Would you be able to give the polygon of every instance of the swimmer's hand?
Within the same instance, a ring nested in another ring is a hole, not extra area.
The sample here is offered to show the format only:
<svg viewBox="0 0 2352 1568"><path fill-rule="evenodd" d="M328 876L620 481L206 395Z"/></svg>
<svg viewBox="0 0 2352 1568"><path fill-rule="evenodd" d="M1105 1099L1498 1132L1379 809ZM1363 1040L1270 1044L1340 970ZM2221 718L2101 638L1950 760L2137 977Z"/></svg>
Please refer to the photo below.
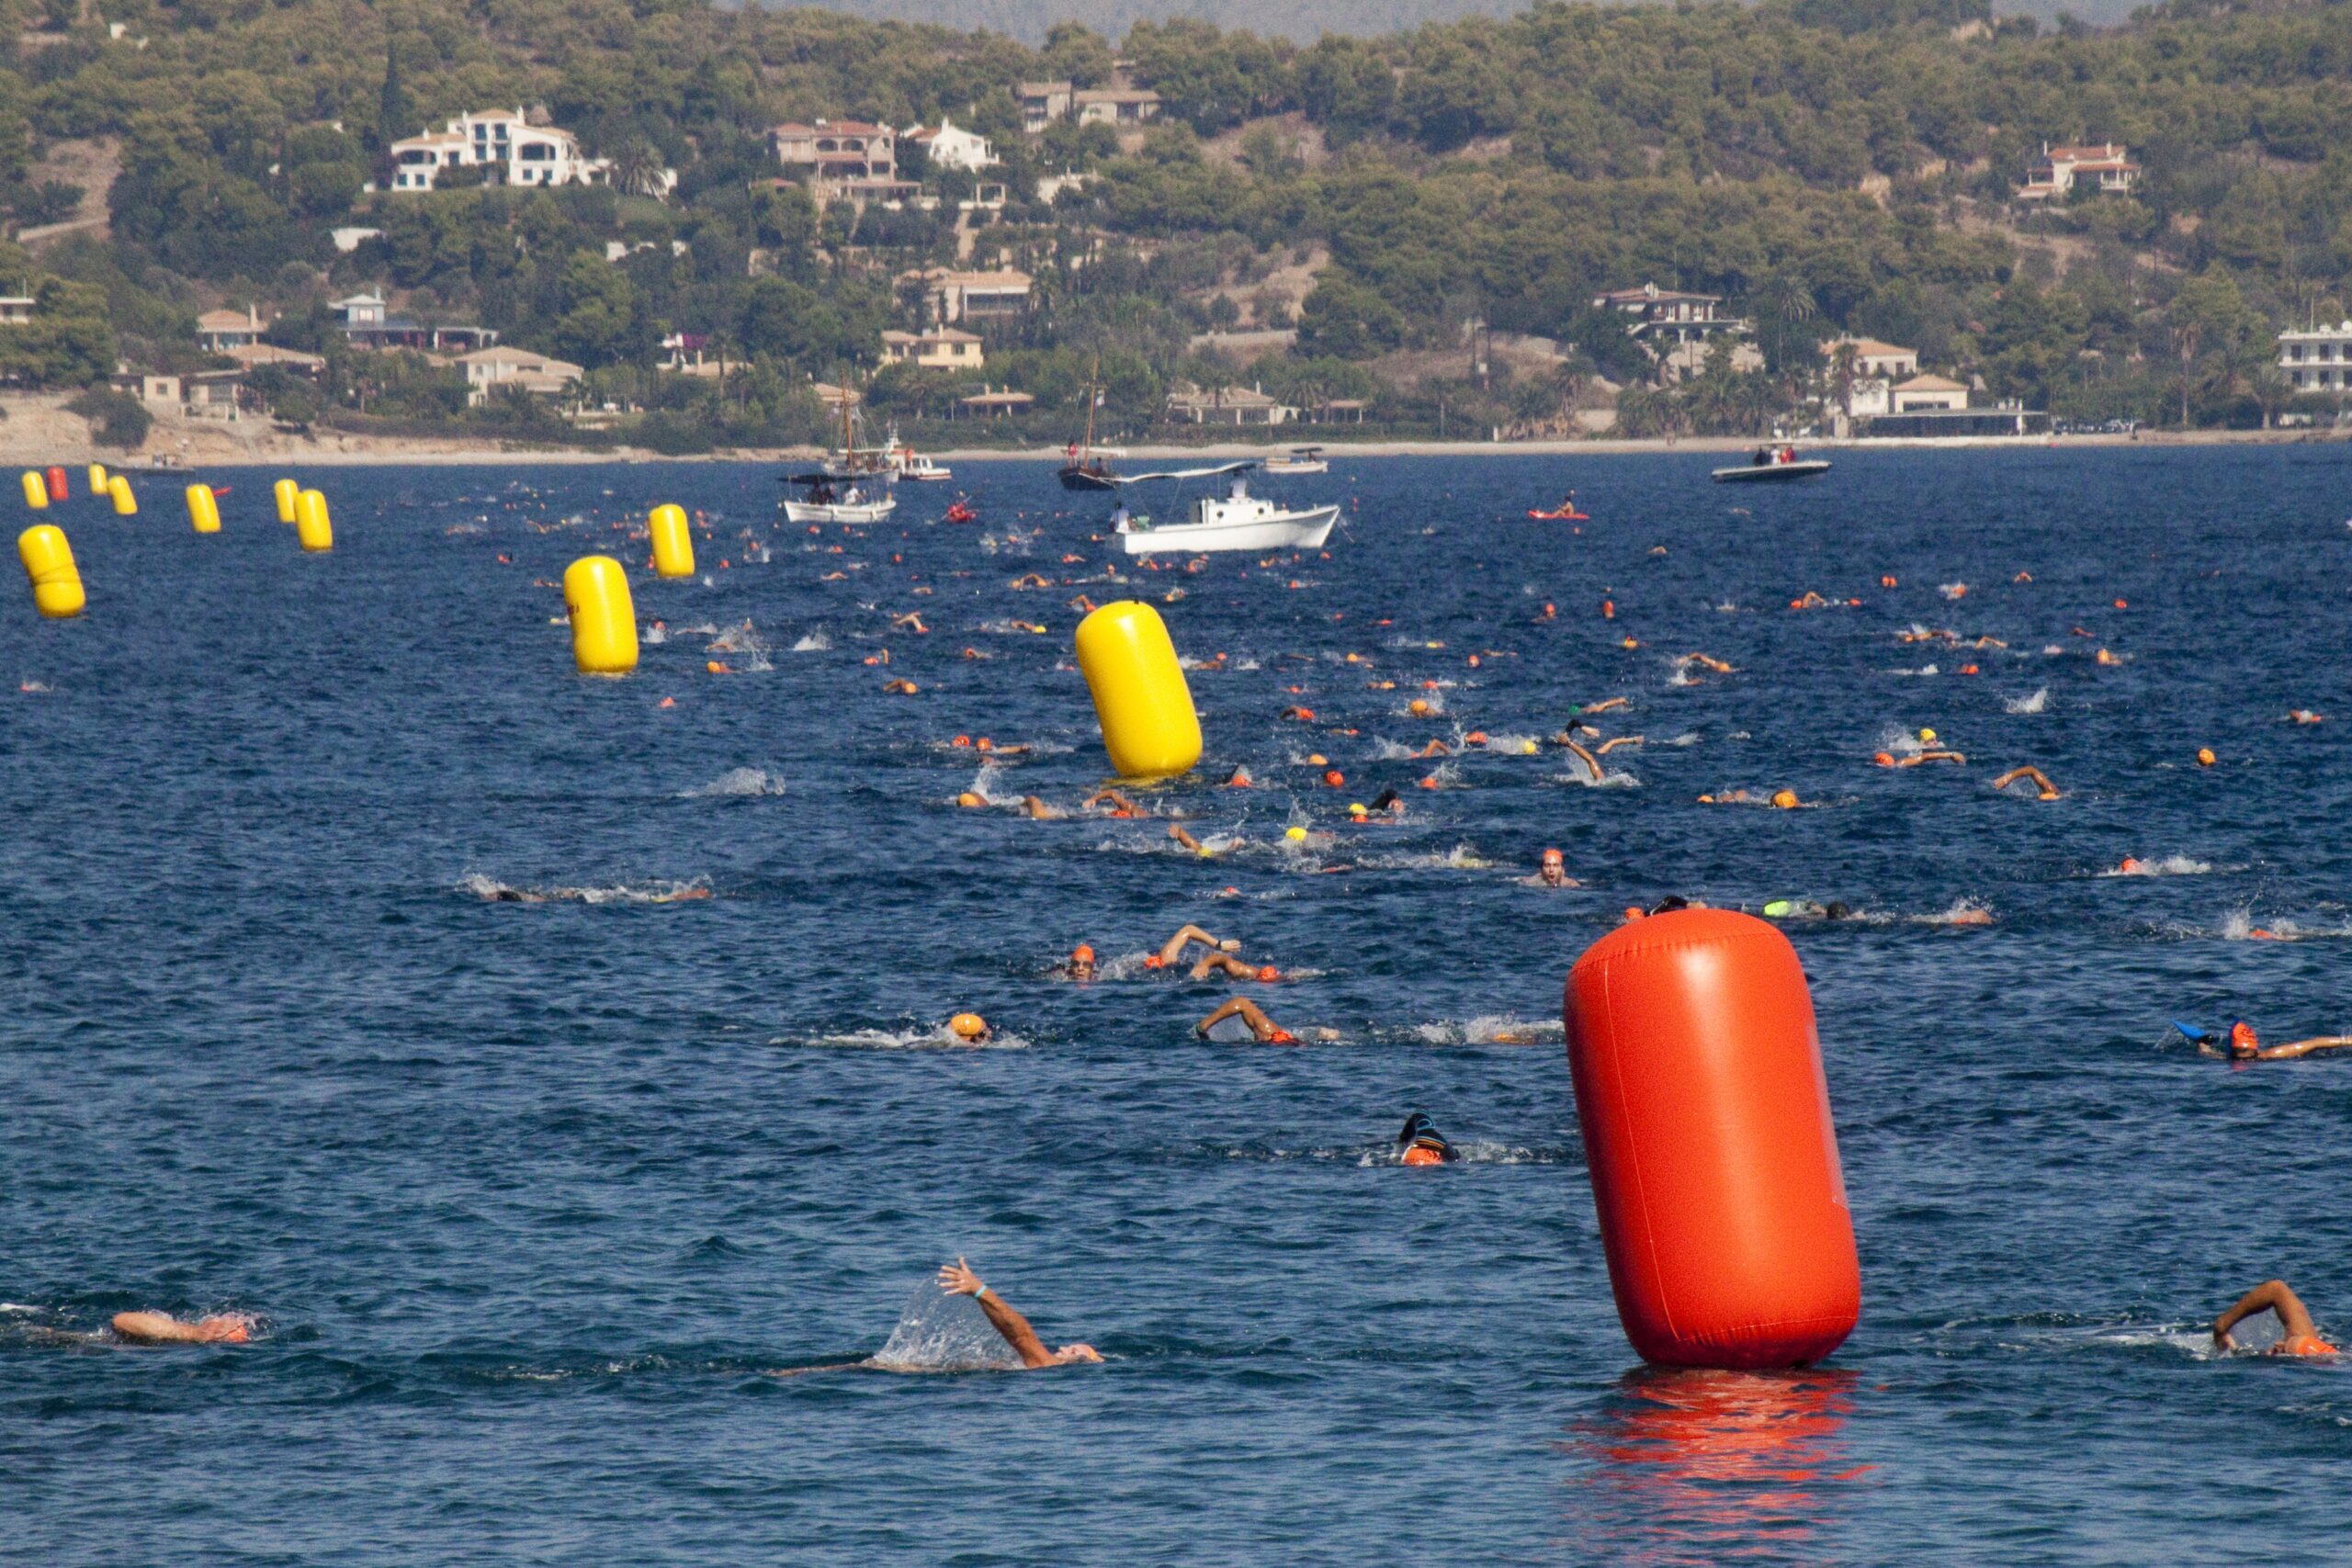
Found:
<svg viewBox="0 0 2352 1568"><path fill-rule="evenodd" d="M953 1265L942 1265L935 1279L943 1292L952 1294L977 1295L985 1289L984 1281L968 1267L961 1256Z"/></svg>
<svg viewBox="0 0 2352 1568"><path fill-rule="evenodd" d="M2234 1351L2237 1347L2229 1330L2217 1321L2212 1331L2213 1343L2217 1351L2226 1354Z"/></svg>

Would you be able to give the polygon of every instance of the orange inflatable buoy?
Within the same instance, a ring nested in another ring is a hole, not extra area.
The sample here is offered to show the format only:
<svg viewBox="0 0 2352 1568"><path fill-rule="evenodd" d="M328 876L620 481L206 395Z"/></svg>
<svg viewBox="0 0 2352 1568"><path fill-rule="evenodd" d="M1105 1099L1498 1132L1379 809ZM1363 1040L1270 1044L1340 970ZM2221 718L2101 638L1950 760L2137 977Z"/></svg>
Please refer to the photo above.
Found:
<svg viewBox="0 0 2352 1568"><path fill-rule="evenodd" d="M1652 1363L1735 1369L1783 1368L1813 1362L1834 1351L1857 1324L1860 1308L1859 1264L1808 988L1793 947L1767 922L1734 911L1690 909L1658 913L1602 936L1573 965L1563 994L1566 1046L1604 1250L1622 1324L1635 1351Z"/></svg>

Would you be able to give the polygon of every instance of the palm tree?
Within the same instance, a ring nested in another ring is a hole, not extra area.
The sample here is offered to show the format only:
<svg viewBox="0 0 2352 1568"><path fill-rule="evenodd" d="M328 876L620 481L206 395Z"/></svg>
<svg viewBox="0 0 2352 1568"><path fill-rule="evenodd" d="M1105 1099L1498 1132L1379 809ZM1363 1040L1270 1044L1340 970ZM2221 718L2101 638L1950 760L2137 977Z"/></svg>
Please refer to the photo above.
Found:
<svg viewBox="0 0 2352 1568"><path fill-rule="evenodd" d="M632 139L620 146L612 156L611 182L621 193L662 199L667 192L666 170L656 149L641 140Z"/></svg>
<svg viewBox="0 0 2352 1568"><path fill-rule="evenodd" d="M1842 414L1850 421L1852 413L1852 396L1857 375L1858 351L1856 346L1851 341L1841 341L1833 346L1829 363L1832 384L1837 392Z"/></svg>
<svg viewBox="0 0 2352 1568"><path fill-rule="evenodd" d="M2188 428L2190 423L2189 403L2192 367L2198 354L2201 337L2201 328L2195 321L2183 321L2171 328L2171 342L2180 363L2179 389L2182 429Z"/></svg>

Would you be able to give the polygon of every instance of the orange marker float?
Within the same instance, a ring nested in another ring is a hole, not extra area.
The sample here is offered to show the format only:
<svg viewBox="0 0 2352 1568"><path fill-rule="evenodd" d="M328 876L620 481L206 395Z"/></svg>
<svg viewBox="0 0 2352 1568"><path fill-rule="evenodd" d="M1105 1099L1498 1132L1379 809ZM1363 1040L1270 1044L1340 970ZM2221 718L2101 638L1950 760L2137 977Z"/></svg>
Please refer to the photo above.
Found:
<svg viewBox="0 0 2352 1568"><path fill-rule="evenodd" d="M1767 922L1733 911L1684 909L1632 921L1597 941L1574 964L1563 992L1566 1046L1604 1249L1621 1321L1635 1351L1654 1363L1736 1369L1784 1368L1819 1360L1841 1344L1860 1317L1859 1264L1807 984L1792 946Z"/></svg>

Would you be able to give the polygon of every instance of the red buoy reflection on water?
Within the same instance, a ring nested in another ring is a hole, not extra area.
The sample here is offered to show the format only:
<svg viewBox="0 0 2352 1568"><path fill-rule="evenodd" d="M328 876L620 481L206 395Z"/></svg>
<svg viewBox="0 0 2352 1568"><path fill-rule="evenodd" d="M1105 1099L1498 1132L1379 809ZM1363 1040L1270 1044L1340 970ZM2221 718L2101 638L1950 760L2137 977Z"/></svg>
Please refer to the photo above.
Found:
<svg viewBox="0 0 2352 1568"><path fill-rule="evenodd" d="M1577 1540L1610 1542L1610 1561L1645 1563L1705 1562L1830 1550L1819 1537L1834 1529L1844 1510L1840 1492L1873 1467L1853 1463L1841 1437L1859 1382L1853 1373L1832 1370L1768 1372L1645 1367L1626 1374L1598 1414L1575 1423L1561 1448L1585 1463L1569 1485Z"/></svg>

